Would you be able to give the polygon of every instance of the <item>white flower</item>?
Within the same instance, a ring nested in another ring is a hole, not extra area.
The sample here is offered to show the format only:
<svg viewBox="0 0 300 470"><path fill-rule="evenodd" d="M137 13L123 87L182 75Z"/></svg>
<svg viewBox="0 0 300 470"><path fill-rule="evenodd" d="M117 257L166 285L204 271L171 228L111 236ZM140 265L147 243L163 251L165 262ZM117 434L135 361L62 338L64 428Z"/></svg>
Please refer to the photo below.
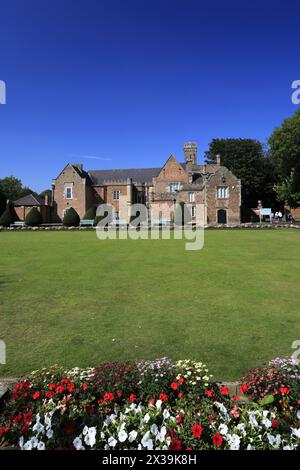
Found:
<svg viewBox="0 0 300 470"><path fill-rule="evenodd" d="M141 443L143 447L148 449L149 450L153 450L153 442L150 436L151 436L150 431L147 431L144 435L142 439Z"/></svg>
<svg viewBox="0 0 300 470"><path fill-rule="evenodd" d="M24 438L22 435L19 440L19 446L21 450L23 450L24 442Z"/></svg>
<svg viewBox="0 0 300 470"><path fill-rule="evenodd" d="M240 446L240 437L236 434L231 434L233 435L228 434L227 436L227 440L229 444L230 448L230 450L239 450Z"/></svg>
<svg viewBox="0 0 300 470"><path fill-rule="evenodd" d="M129 434L129 439L128 437L129 442L133 442L136 438L138 434L135 430L132 430Z"/></svg>
<svg viewBox="0 0 300 470"><path fill-rule="evenodd" d="M112 436L108 438L108 443L109 447L113 447L114 448L116 446L117 442L117 440L113 437Z"/></svg>
<svg viewBox="0 0 300 470"><path fill-rule="evenodd" d="M150 417L149 413L146 413L142 420L143 423L148 423L150 419Z"/></svg>
<svg viewBox="0 0 300 470"><path fill-rule="evenodd" d="M156 439L160 441L161 442L163 442L167 433L167 430L165 426L162 426L158 434L157 435Z"/></svg>
<svg viewBox="0 0 300 470"><path fill-rule="evenodd" d="M255 450L255 448L250 444L248 444L246 450Z"/></svg>
<svg viewBox="0 0 300 470"><path fill-rule="evenodd" d="M95 445L96 441L96 431L97 433L96 427L91 427L89 428L85 427L83 431L84 434L85 428L87 428L86 434L84 439L85 443L91 447L92 447Z"/></svg>
<svg viewBox="0 0 300 470"><path fill-rule="evenodd" d="M272 425L272 423L268 418L264 417L262 421L262 422L266 428L270 428Z"/></svg>
<svg viewBox="0 0 300 470"><path fill-rule="evenodd" d="M245 437L247 433L246 434L245 425L244 423L239 423L236 428L239 430L240 430L244 437Z"/></svg>
<svg viewBox="0 0 300 470"><path fill-rule="evenodd" d="M281 442L281 437L278 433L276 436L274 436L268 433L267 436L268 441L271 446L275 448L278 448Z"/></svg>
<svg viewBox="0 0 300 470"><path fill-rule="evenodd" d="M82 441L80 437L76 437L73 441L73 444L76 450L85 450L85 449L82 444Z"/></svg>
<svg viewBox="0 0 300 470"><path fill-rule="evenodd" d="M39 442L36 436L33 436L30 440L31 444L33 448L37 447Z"/></svg>
<svg viewBox="0 0 300 470"><path fill-rule="evenodd" d="M88 428L86 425L83 429L82 434L85 436L88 432Z"/></svg>
<svg viewBox="0 0 300 470"><path fill-rule="evenodd" d="M151 428L150 429L151 433L156 436L158 433L158 428L156 424L152 424Z"/></svg>
<svg viewBox="0 0 300 470"><path fill-rule="evenodd" d="M295 428L291 428L292 432L292 434L296 436L298 438L300 438L300 428L296 429Z"/></svg>
<svg viewBox="0 0 300 470"><path fill-rule="evenodd" d="M32 444L30 440L26 442L23 447L23 450L32 450Z"/></svg>
<svg viewBox="0 0 300 470"><path fill-rule="evenodd" d="M164 419L168 419L170 416L170 414L168 410L166 408L163 412L163 417Z"/></svg>
<svg viewBox="0 0 300 470"><path fill-rule="evenodd" d="M255 412L251 411L249 412L248 413L249 417L249 421L252 426L257 428L261 428L260 427L254 415L254 413Z"/></svg>
<svg viewBox="0 0 300 470"><path fill-rule="evenodd" d="M124 429L120 429L119 433L118 434L118 438L119 442L125 442L128 436L128 435Z"/></svg>
<svg viewBox="0 0 300 470"><path fill-rule="evenodd" d="M161 408L162 402L161 400L157 400L156 403L156 408L159 409Z"/></svg>
<svg viewBox="0 0 300 470"><path fill-rule="evenodd" d="M53 430L52 429L48 429L46 433L47 438L50 439L53 437Z"/></svg>
<svg viewBox="0 0 300 470"><path fill-rule="evenodd" d="M45 450L45 443L41 441L40 441L37 446L37 450L38 450L42 451Z"/></svg>
<svg viewBox="0 0 300 470"><path fill-rule="evenodd" d="M40 420L38 419L32 429L34 429L32 430L38 434L41 433L44 433L45 428L44 427L40 422Z"/></svg>
<svg viewBox="0 0 300 470"><path fill-rule="evenodd" d="M222 423L221 425L220 423L219 430L220 434L225 436L225 434L226 436L228 432L228 428L226 424Z"/></svg>

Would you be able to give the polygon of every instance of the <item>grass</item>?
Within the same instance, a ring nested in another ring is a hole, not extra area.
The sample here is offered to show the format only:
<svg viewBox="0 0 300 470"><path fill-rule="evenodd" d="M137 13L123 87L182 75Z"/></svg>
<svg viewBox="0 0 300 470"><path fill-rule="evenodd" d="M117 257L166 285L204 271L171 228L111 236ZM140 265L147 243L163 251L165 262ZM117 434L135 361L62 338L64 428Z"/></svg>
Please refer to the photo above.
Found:
<svg viewBox="0 0 300 470"><path fill-rule="evenodd" d="M6 342L7 365L0 365L0 376L14 376L56 363L66 366L92 366L107 361L152 358L168 356L174 359L189 358L205 361L216 378L226 380L236 379L249 368L262 365L273 357L292 354L291 343L300 338L300 232L291 230L254 231L205 231L205 248L199 251L185 251L182 240L115 240L99 241L93 232L40 232L0 233L0 338Z"/></svg>

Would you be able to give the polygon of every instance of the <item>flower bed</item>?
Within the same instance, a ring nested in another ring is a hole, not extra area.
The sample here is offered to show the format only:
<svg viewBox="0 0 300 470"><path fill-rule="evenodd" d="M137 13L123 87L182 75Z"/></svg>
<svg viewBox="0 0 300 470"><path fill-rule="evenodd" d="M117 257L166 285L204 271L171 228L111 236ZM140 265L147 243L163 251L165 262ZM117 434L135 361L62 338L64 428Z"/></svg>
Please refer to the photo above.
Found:
<svg viewBox="0 0 300 470"><path fill-rule="evenodd" d="M129 449L196 450L247 449L298 449L300 444L300 373L298 365L291 360L278 359L270 363L269 367L250 371L240 384L240 395L232 395L226 386L214 382L205 365L188 360L175 363L166 358L138 363L114 363L87 370L77 369L66 371L59 367L33 372L8 393L1 404L0 433L0 446L13 446L24 450L65 449L83 450L98 449L112 450ZM239 397L244 393L250 400L245 403Z"/></svg>

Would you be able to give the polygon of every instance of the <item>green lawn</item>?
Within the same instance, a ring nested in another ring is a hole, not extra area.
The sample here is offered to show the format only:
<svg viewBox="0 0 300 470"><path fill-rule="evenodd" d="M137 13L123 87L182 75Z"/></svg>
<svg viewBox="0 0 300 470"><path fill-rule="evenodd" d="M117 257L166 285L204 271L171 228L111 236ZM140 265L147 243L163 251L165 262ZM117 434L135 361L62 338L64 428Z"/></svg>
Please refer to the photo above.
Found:
<svg viewBox="0 0 300 470"><path fill-rule="evenodd" d="M290 355L292 342L300 338L300 232L291 230L269 231L205 231L205 249L198 251L184 251L184 241L166 240L139 240L99 241L94 232L0 232L0 338L6 342L8 364L0 366L0 376L13 376L56 363L66 366L92 366L107 361L162 357L168 356L174 359L189 358L205 361L216 378L228 380L237 378L250 367L258 366L279 355Z"/></svg>

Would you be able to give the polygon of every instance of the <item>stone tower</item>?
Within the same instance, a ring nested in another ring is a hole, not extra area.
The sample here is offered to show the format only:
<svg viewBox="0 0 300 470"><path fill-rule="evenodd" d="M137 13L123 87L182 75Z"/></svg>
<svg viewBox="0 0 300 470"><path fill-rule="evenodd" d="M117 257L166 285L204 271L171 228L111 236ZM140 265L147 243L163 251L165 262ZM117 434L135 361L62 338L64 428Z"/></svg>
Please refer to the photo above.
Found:
<svg viewBox="0 0 300 470"><path fill-rule="evenodd" d="M194 142L186 142L184 145L184 159L186 164L195 165L197 165L197 144Z"/></svg>

